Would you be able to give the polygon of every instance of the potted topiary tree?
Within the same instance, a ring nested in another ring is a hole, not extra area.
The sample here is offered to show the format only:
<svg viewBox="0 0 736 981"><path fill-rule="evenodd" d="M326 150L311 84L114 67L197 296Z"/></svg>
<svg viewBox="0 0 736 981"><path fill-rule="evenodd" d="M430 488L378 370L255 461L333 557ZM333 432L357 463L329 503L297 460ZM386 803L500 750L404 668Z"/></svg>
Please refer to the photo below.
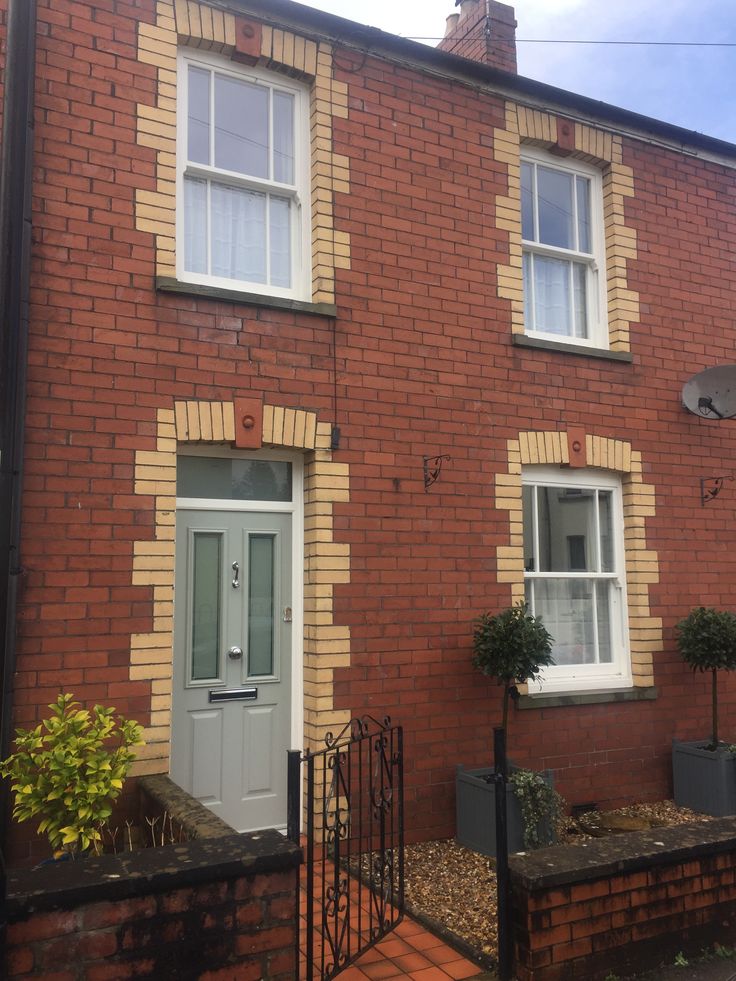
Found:
<svg viewBox="0 0 736 981"><path fill-rule="evenodd" d="M543 667L553 664L551 638L540 618L529 614L526 604L522 603L493 615L486 613L476 619L473 640L473 665L485 675L494 678L503 689L502 702L502 727L505 739L508 729L510 700L519 694L515 685L535 679ZM551 772L531 775L518 779L513 772L507 797L508 851L517 851L525 846L549 843L553 837L555 820L560 810L560 798L553 789ZM492 768L468 770L458 765L456 775L456 799L457 839L463 845L487 855L495 855L495 788L492 781ZM529 819L525 828L524 812ZM512 764L511 771L519 772Z"/></svg>
<svg viewBox="0 0 736 981"><path fill-rule="evenodd" d="M711 672L711 739L692 742L673 741L673 777L675 801L678 805L715 816L736 814L736 754L719 737L718 714L718 671L736 669L736 615L730 612L701 606L692 610L676 627L677 645L684 659L694 671Z"/></svg>

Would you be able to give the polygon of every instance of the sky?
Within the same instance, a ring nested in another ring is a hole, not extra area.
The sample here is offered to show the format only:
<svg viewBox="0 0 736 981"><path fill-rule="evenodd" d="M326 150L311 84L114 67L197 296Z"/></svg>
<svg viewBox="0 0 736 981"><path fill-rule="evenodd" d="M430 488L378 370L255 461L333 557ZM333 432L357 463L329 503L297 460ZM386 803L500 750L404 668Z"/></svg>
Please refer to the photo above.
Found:
<svg viewBox="0 0 736 981"><path fill-rule="evenodd" d="M517 39L721 42L732 42L732 48L519 43L517 49L520 74L736 144L736 0L516 0ZM308 0L310 6L405 37L439 38L444 32L446 17L456 9L453 0L324 0Z"/></svg>

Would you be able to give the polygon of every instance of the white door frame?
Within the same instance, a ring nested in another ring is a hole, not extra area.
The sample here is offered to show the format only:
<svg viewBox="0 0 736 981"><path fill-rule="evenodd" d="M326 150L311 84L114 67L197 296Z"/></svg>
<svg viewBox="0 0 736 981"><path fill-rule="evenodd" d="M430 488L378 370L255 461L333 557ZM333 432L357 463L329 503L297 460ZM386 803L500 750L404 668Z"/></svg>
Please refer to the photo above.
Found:
<svg viewBox="0 0 736 981"><path fill-rule="evenodd" d="M214 511L291 513L292 517L292 601L291 745L287 749L303 750L304 730L304 660L303 653L304 619L304 454L278 450L244 451L233 450L225 445L180 446L177 456L193 456L287 461L292 464L292 502L260 501L239 501L225 499L176 498L176 509L185 508Z"/></svg>

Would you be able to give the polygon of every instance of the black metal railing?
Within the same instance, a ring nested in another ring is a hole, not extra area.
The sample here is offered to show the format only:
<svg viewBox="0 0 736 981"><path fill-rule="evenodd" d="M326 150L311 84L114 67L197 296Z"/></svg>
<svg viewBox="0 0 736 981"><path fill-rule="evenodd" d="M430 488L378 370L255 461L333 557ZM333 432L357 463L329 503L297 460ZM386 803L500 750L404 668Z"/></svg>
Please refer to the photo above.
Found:
<svg viewBox="0 0 736 981"><path fill-rule="evenodd" d="M328 732L323 750L289 753L289 836L296 841L300 839L301 789L304 780L306 857L302 878L302 926L299 943L299 976L309 981L333 979L368 949L393 930L404 916L403 733L401 726L392 726L388 717L381 722L367 716L353 721L336 736Z"/></svg>

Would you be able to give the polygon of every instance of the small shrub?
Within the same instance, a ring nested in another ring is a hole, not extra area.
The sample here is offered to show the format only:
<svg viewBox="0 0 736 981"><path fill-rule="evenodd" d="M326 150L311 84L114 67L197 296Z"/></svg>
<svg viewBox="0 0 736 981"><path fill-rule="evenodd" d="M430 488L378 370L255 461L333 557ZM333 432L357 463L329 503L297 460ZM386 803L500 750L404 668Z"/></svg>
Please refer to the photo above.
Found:
<svg viewBox="0 0 736 981"><path fill-rule="evenodd" d="M520 803L524 829L524 845L530 850L550 844L554 841L556 829L562 818L564 807L564 801L560 794L546 782L541 774L520 768L511 774L510 782ZM544 840L540 837L540 833L546 836Z"/></svg>
<svg viewBox="0 0 736 981"><path fill-rule="evenodd" d="M142 744L142 727L135 722L114 716L115 709L96 705L91 711L81 708L71 694L62 694L49 706L52 714L34 729L16 731L16 752L0 764L0 775L11 780L11 788L15 796L13 816L19 823L41 817L37 832L47 836L54 851L74 853L99 846L102 837L100 829L112 812L112 804L119 795L135 755L129 747Z"/></svg>

